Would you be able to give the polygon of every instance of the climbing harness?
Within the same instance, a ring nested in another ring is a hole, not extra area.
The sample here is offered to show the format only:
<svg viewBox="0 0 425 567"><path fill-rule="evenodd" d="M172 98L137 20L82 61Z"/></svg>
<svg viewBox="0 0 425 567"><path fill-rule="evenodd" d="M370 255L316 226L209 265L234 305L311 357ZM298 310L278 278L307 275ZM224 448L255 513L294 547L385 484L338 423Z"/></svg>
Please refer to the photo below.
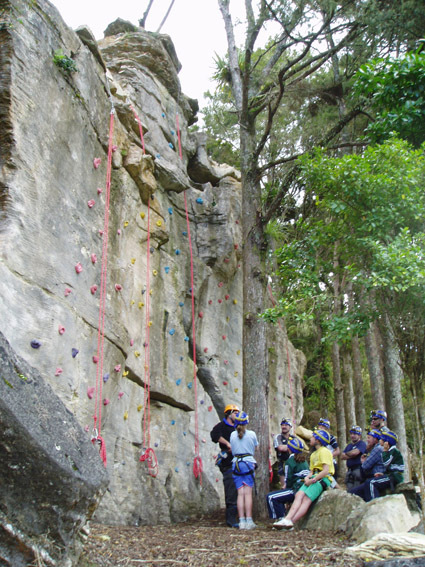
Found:
<svg viewBox="0 0 425 567"><path fill-rule="evenodd" d="M193 255L189 217L187 202L186 191L184 191L184 200L189 248L190 254L190 264L191 286L190 290L191 296L192 322L192 337L193 359L193 376L195 407L195 455L193 465L193 473L195 478L199 479L202 488L202 475L203 467L202 460L199 453L199 435L198 412L198 395L197 384L196 361L196 345L195 322L195 303L194 278ZM182 151L180 129L178 112L176 115L176 124L179 154L180 160L182 160Z"/></svg>

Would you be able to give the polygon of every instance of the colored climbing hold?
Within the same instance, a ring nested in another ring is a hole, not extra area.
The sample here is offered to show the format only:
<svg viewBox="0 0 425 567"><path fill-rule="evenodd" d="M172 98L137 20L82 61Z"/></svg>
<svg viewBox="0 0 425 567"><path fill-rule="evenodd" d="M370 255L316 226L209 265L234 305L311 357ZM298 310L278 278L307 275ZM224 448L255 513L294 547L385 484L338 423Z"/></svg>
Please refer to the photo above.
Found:
<svg viewBox="0 0 425 567"><path fill-rule="evenodd" d="M57 367L55 372L55 376L60 376L58 375L62 374L63 370L62 368L58 367Z"/></svg>
<svg viewBox="0 0 425 567"><path fill-rule="evenodd" d="M188 232L187 234L187 231L182 231L182 235L185 236L187 236Z"/></svg>
<svg viewBox="0 0 425 567"><path fill-rule="evenodd" d="M202 405L206 402L204 400L200 400L200 404Z"/></svg>
<svg viewBox="0 0 425 567"><path fill-rule="evenodd" d="M102 194L103 192L103 188L97 188L97 191L98 195Z"/></svg>
<svg viewBox="0 0 425 567"><path fill-rule="evenodd" d="M236 393L238 393L239 389L237 388L235 388L234 391Z"/></svg>
<svg viewBox="0 0 425 567"><path fill-rule="evenodd" d="M187 385L188 389L191 389L193 385L192 382L189 382Z"/></svg>
<svg viewBox="0 0 425 567"><path fill-rule="evenodd" d="M130 301L130 306L134 305L135 303L135 301L133 300Z"/></svg>
<svg viewBox="0 0 425 567"><path fill-rule="evenodd" d="M175 131L172 129L170 130L172 135L174 136L175 135Z"/></svg>
<svg viewBox="0 0 425 567"><path fill-rule="evenodd" d="M78 355L79 351L77 348L72 348L71 353L73 358L74 358Z"/></svg>
<svg viewBox="0 0 425 567"><path fill-rule="evenodd" d="M92 199L88 201L87 204L89 208L91 208L95 205L95 201L96 200Z"/></svg>
<svg viewBox="0 0 425 567"><path fill-rule="evenodd" d="M222 335L222 339L225 340L226 339L226 335Z"/></svg>
<svg viewBox="0 0 425 567"><path fill-rule="evenodd" d="M180 301L179 304L180 307L183 307L184 306L184 302Z"/></svg>
<svg viewBox="0 0 425 567"><path fill-rule="evenodd" d="M117 374L118 373L121 371L121 364L117 364L114 368L114 370Z"/></svg>
<svg viewBox="0 0 425 567"><path fill-rule="evenodd" d="M33 349L39 349L42 344L39 340L35 339L33 339L30 344Z"/></svg>
<svg viewBox="0 0 425 567"><path fill-rule="evenodd" d="M235 305L238 303L237 299L234 299L233 301L233 305L234 303Z"/></svg>
<svg viewBox="0 0 425 567"><path fill-rule="evenodd" d="M97 285L92 285L90 288L91 294L94 295L96 293L97 289Z"/></svg>
<svg viewBox="0 0 425 567"><path fill-rule="evenodd" d="M180 361L183 361L183 356L181 356L179 357Z"/></svg>
<svg viewBox="0 0 425 567"><path fill-rule="evenodd" d="M206 443L206 439L204 437L201 441L203 441L201 442L205 444Z"/></svg>
<svg viewBox="0 0 425 567"><path fill-rule="evenodd" d="M121 229L118 229L117 232L118 235L121 235Z"/></svg>
<svg viewBox="0 0 425 567"><path fill-rule="evenodd" d="M160 220L159 219L156 223L158 227L161 227L162 225L162 221Z"/></svg>
<svg viewBox="0 0 425 567"><path fill-rule="evenodd" d="M170 142L169 141L168 146L172 149L174 149L174 145Z"/></svg>
<svg viewBox="0 0 425 567"><path fill-rule="evenodd" d="M228 381L223 381L223 385L227 386L228 385Z"/></svg>
<svg viewBox="0 0 425 567"><path fill-rule="evenodd" d="M164 269L165 273L168 274L170 270L170 267L169 266L165 266Z"/></svg>
<svg viewBox="0 0 425 567"><path fill-rule="evenodd" d="M201 318L203 318L203 314L204 315L202 311L198 313L198 317Z"/></svg>
<svg viewBox="0 0 425 567"><path fill-rule="evenodd" d="M89 430L89 425L86 425L84 428L84 429L87 433Z"/></svg>
<svg viewBox="0 0 425 567"><path fill-rule="evenodd" d="M176 249L175 252L176 255L180 255L180 253L181 253L179 249Z"/></svg>
<svg viewBox="0 0 425 567"><path fill-rule="evenodd" d="M89 399L92 399L94 394L95 388L93 387L88 387L87 390L87 395Z"/></svg>
<svg viewBox="0 0 425 567"><path fill-rule="evenodd" d="M136 260L136 258L131 258L131 264L134 265Z"/></svg>
<svg viewBox="0 0 425 567"><path fill-rule="evenodd" d="M83 269L81 263L77 263L75 266L75 270L77 274L81 273Z"/></svg>
<svg viewBox="0 0 425 567"><path fill-rule="evenodd" d="M241 354L241 350L239 348L236 352L237 355L240 355Z"/></svg>
<svg viewBox="0 0 425 567"><path fill-rule="evenodd" d="M227 293L225 296L225 300L228 300L230 297Z"/></svg>
<svg viewBox="0 0 425 567"><path fill-rule="evenodd" d="M174 419L172 420L171 421L171 425L175 425L176 421Z"/></svg>
<svg viewBox="0 0 425 567"><path fill-rule="evenodd" d="M101 158L94 158L93 163L94 168L97 170L101 163Z"/></svg>
<svg viewBox="0 0 425 567"><path fill-rule="evenodd" d="M121 399L123 397L124 393L124 391L123 393L122 391L118 393L118 399Z"/></svg>
<svg viewBox="0 0 425 567"><path fill-rule="evenodd" d="M212 299L208 300L208 304L211 305L212 304L212 300L210 300Z"/></svg>
<svg viewBox="0 0 425 567"><path fill-rule="evenodd" d="M179 468L178 467L174 467L176 468L174 469L177 474L179 472Z"/></svg>
<svg viewBox="0 0 425 567"><path fill-rule="evenodd" d="M122 374L123 378L124 377L128 376L129 372L130 371L124 371Z"/></svg>
<svg viewBox="0 0 425 567"><path fill-rule="evenodd" d="M229 258L225 258L224 261L224 263L229 263L230 261L230 259Z"/></svg>
<svg viewBox="0 0 425 567"><path fill-rule="evenodd" d="M116 152L116 151L118 148L118 146L116 145L112 145L111 150L113 151L111 152Z"/></svg>
<svg viewBox="0 0 425 567"><path fill-rule="evenodd" d="M155 250L154 249L153 247L150 247L150 253L153 254Z"/></svg>
<svg viewBox="0 0 425 567"><path fill-rule="evenodd" d="M203 199L200 197L199 196L196 200L197 203L199 204L203 204Z"/></svg>
<svg viewBox="0 0 425 567"><path fill-rule="evenodd" d="M122 290L122 286L119 284L115 284L115 286L114 286L116 291L118 292Z"/></svg>
<svg viewBox="0 0 425 567"><path fill-rule="evenodd" d="M103 376L103 381L105 384L108 380L110 376L110 374L109 373L105 373Z"/></svg>
<svg viewBox="0 0 425 567"><path fill-rule="evenodd" d="M157 270L153 270L152 274L156 277L158 274Z"/></svg>
<svg viewBox="0 0 425 567"><path fill-rule="evenodd" d="M177 379L176 381L176 385L180 385L180 384L182 380L181 379Z"/></svg>
<svg viewBox="0 0 425 567"><path fill-rule="evenodd" d="M96 365L99 361L99 357L96 355L95 354L92 358L93 361Z"/></svg>
<svg viewBox="0 0 425 567"><path fill-rule="evenodd" d="M138 305L139 309L141 309L144 305L144 303L143 302L139 302Z"/></svg>
<svg viewBox="0 0 425 567"><path fill-rule="evenodd" d="M141 352L140 354L140 352L136 350L134 353L134 354L136 358L140 357Z"/></svg>
<svg viewBox="0 0 425 567"><path fill-rule="evenodd" d="M221 304L222 303L222 299L218 299L218 303Z"/></svg>
<svg viewBox="0 0 425 567"><path fill-rule="evenodd" d="M146 213L142 212L141 211L140 216L143 220L145 218L145 214Z"/></svg>
<svg viewBox="0 0 425 567"><path fill-rule="evenodd" d="M189 342L189 337L187 336L185 336L184 339L185 342Z"/></svg>
<svg viewBox="0 0 425 567"><path fill-rule="evenodd" d="M157 153L155 157L158 159L162 158L161 157L161 154L158 153L158 155Z"/></svg>
<svg viewBox="0 0 425 567"><path fill-rule="evenodd" d="M234 244L234 249L237 250L238 250L239 246L238 244Z"/></svg>
<svg viewBox="0 0 425 567"><path fill-rule="evenodd" d="M218 287L221 287L219 288L223 287L224 283L223 285L223 282L219 282L218 285Z"/></svg>
<svg viewBox="0 0 425 567"><path fill-rule="evenodd" d="M230 321L230 317L228 315L226 318L226 322L229 322Z"/></svg>
<svg viewBox="0 0 425 567"><path fill-rule="evenodd" d="M140 403L137 407L137 411L139 412L143 409L143 405L141 404Z"/></svg>
<svg viewBox="0 0 425 567"><path fill-rule="evenodd" d="M228 360L224 360L224 364L226 365L230 362Z"/></svg>
<svg viewBox="0 0 425 567"><path fill-rule="evenodd" d="M129 224L129 221L125 221L123 225L125 229Z"/></svg>
<svg viewBox="0 0 425 567"><path fill-rule="evenodd" d="M173 328L169 330L169 333L171 336L175 334L175 329Z"/></svg>
<svg viewBox="0 0 425 567"><path fill-rule="evenodd" d="M91 254L91 260L93 264L96 264L97 260L97 258L96 254L92 253L94 254Z"/></svg>
<svg viewBox="0 0 425 567"><path fill-rule="evenodd" d="M127 420L128 418L128 411L125 411L124 416L123 415L124 420Z"/></svg>
<svg viewBox="0 0 425 567"><path fill-rule="evenodd" d="M187 432L185 431L183 431L183 435L186 436L187 436Z"/></svg>
<svg viewBox="0 0 425 567"><path fill-rule="evenodd" d="M205 353L209 352L208 351L208 347L205 347L204 350Z"/></svg>
<svg viewBox="0 0 425 567"><path fill-rule="evenodd" d="M162 115L161 116L164 118L166 117L164 116L166 116L164 112L160 114Z"/></svg>
<svg viewBox="0 0 425 567"><path fill-rule="evenodd" d="M72 290L69 288L65 288L64 292L64 296L66 297L71 294Z"/></svg>
<svg viewBox="0 0 425 567"><path fill-rule="evenodd" d="M152 321L149 321L148 324L149 327L151 327L153 323Z"/></svg>
<svg viewBox="0 0 425 567"><path fill-rule="evenodd" d="M238 224L239 224L239 220L236 220L235 223Z"/></svg>
<svg viewBox="0 0 425 567"><path fill-rule="evenodd" d="M208 411L211 412L213 408L213 406L208 406Z"/></svg>
<svg viewBox="0 0 425 567"><path fill-rule="evenodd" d="M132 347L134 344L134 339L130 339L130 346Z"/></svg>
<svg viewBox="0 0 425 567"><path fill-rule="evenodd" d="M105 406L109 404L110 402L111 401L107 398L106 397L103 401L103 405Z"/></svg>
<svg viewBox="0 0 425 567"><path fill-rule="evenodd" d="M234 373L235 378L236 377L238 376L238 372L236 370Z"/></svg>

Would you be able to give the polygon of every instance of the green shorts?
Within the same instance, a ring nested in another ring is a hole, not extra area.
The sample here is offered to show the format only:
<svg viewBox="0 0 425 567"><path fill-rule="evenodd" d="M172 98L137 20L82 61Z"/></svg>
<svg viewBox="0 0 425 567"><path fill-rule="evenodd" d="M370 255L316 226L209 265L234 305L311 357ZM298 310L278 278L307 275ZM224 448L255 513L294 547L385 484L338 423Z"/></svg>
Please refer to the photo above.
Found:
<svg viewBox="0 0 425 567"><path fill-rule="evenodd" d="M308 486L304 485L300 488L312 502L319 498L322 493L324 489L320 481ZM328 488L331 484L331 482L326 476L323 480Z"/></svg>

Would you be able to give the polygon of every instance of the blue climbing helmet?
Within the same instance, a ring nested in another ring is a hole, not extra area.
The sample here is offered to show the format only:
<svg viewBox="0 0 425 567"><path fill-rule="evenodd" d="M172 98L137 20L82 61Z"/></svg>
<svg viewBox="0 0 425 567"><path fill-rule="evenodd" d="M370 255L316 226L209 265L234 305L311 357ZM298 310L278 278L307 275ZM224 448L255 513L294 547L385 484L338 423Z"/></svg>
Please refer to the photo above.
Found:
<svg viewBox="0 0 425 567"><path fill-rule="evenodd" d="M386 421L387 419L387 413L383 410L372 410L370 414L370 418L371 420L376 419L381 419Z"/></svg>
<svg viewBox="0 0 425 567"><path fill-rule="evenodd" d="M376 429L371 429L373 430L368 431L367 435L375 438L379 440L381 439L381 433L380 431Z"/></svg>
<svg viewBox="0 0 425 567"><path fill-rule="evenodd" d="M351 428L349 432L350 433L356 434L361 436L362 435L362 431L361 427L356 425Z"/></svg>
<svg viewBox="0 0 425 567"><path fill-rule="evenodd" d="M390 446L392 446L396 445L398 441L398 437L396 433L390 430L385 430L387 431L381 432L380 431L381 439L388 442Z"/></svg>
<svg viewBox="0 0 425 567"><path fill-rule="evenodd" d="M298 438L294 437L289 439L287 445L291 450L294 453L300 453L302 452L304 448L303 444Z"/></svg>
<svg viewBox="0 0 425 567"><path fill-rule="evenodd" d="M249 416L245 412L241 411L235 416L235 421L237 425L247 425L249 422Z"/></svg>
<svg viewBox="0 0 425 567"><path fill-rule="evenodd" d="M319 425L326 427L328 429L330 429L330 422L329 420L324 418L320 418L318 424Z"/></svg>
<svg viewBox="0 0 425 567"><path fill-rule="evenodd" d="M291 420L287 418L283 418L280 424L281 425L285 424L291 427L292 427L292 422Z"/></svg>
<svg viewBox="0 0 425 567"><path fill-rule="evenodd" d="M321 444L325 446L330 444L330 435L327 431L323 430L314 430L313 435Z"/></svg>

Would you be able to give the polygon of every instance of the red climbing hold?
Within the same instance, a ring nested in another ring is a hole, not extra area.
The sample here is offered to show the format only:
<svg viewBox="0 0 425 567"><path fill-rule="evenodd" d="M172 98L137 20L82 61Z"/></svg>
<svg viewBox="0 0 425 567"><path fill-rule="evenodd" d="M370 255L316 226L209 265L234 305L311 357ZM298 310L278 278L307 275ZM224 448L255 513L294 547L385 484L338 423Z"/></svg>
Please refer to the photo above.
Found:
<svg viewBox="0 0 425 567"><path fill-rule="evenodd" d="M89 208L91 208L95 205L95 201L96 200L92 199L88 201L87 204Z"/></svg>
<svg viewBox="0 0 425 567"><path fill-rule="evenodd" d="M115 284L115 289L117 292L122 290L122 286L119 284Z"/></svg>
<svg viewBox="0 0 425 567"><path fill-rule="evenodd" d="M114 367L114 371L118 373L121 371L121 365L119 364Z"/></svg>
<svg viewBox="0 0 425 567"><path fill-rule="evenodd" d="M130 342L130 343L131 348L134 344L134 339L131 339Z"/></svg>
<svg viewBox="0 0 425 567"><path fill-rule="evenodd" d="M88 387L87 391L87 395L89 399L92 399L94 394L95 388L96 387Z"/></svg>
<svg viewBox="0 0 425 567"><path fill-rule="evenodd" d="M227 301L230 297L230 295L226 294L225 297L225 298Z"/></svg>
<svg viewBox="0 0 425 567"><path fill-rule="evenodd" d="M230 259L229 258L225 258L224 261L224 263L229 263L230 261Z"/></svg>
<svg viewBox="0 0 425 567"><path fill-rule="evenodd" d="M58 375L62 374L63 370L62 368L58 367L57 367L55 372L55 376L60 376Z"/></svg>
<svg viewBox="0 0 425 567"><path fill-rule="evenodd" d="M111 401L107 398L105 398L103 402L104 407L105 406L109 404L110 402Z"/></svg>
<svg viewBox="0 0 425 567"><path fill-rule="evenodd" d="M211 298L208 302L208 304L210 304L211 306L212 302L212 301Z"/></svg>
<svg viewBox="0 0 425 567"><path fill-rule="evenodd" d="M83 269L81 263L78 262L75 266L75 270L77 274L81 273Z"/></svg>
<svg viewBox="0 0 425 567"><path fill-rule="evenodd" d="M97 191L98 195L102 194L103 190L103 188L98 188Z"/></svg>
<svg viewBox="0 0 425 567"><path fill-rule="evenodd" d="M65 296L66 297L71 294L72 290L69 288L65 288L64 294Z"/></svg>
<svg viewBox="0 0 425 567"><path fill-rule="evenodd" d="M221 304L222 303L222 299L218 299L218 303Z"/></svg>
<svg viewBox="0 0 425 567"><path fill-rule="evenodd" d="M223 381L223 385L227 386L228 384L228 382L227 381Z"/></svg>
<svg viewBox="0 0 425 567"><path fill-rule="evenodd" d="M97 170L101 163L101 158L94 158L93 163L94 168Z"/></svg>
<svg viewBox="0 0 425 567"><path fill-rule="evenodd" d="M118 399L121 399L124 394L124 392L119 392L118 395Z"/></svg>
<svg viewBox="0 0 425 567"><path fill-rule="evenodd" d="M201 318L203 318L203 312L202 311L198 313L198 317Z"/></svg>
<svg viewBox="0 0 425 567"><path fill-rule="evenodd" d="M225 340L226 339L226 335L222 335L222 339Z"/></svg>
<svg viewBox="0 0 425 567"><path fill-rule="evenodd" d="M96 364L99 362L99 357L95 355L92 357L93 362Z"/></svg>
<svg viewBox="0 0 425 567"><path fill-rule="evenodd" d="M208 406L208 411L211 412L213 408L213 406Z"/></svg>
<svg viewBox="0 0 425 567"><path fill-rule="evenodd" d="M97 258L96 254L92 253L94 254L91 254L91 260L93 264L96 264L97 260Z"/></svg>
<svg viewBox="0 0 425 567"><path fill-rule="evenodd" d="M208 348L206 346L204 349L205 354L206 353L208 352Z"/></svg>
<svg viewBox="0 0 425 567"><path fill-rule="evenodd" d="M65 327L63 325L59 325L58 330L59 334L62 335L65 333Z"/></svg>
<svg viewBox="0 0 425 567"><path fill-rule="evenodd" d="M90 288L91 294L94 295L96 293L97 289L97 285L92 285Z"/></svg>
<svg viewBox="0 0 425 567"><path fill-rule="evenodd" d="M224 360L224 364L227 365L228 365L229 361L228 360Z"/></svg>
<svg viewBox="0 0 425 567"><path fill-rule="evenodd" d="M234 244L234 249L237 250L238 250L239 246L238 244Z"/></svg>
<svg viewBox="0 0 425 567"><path fill-rule="evenodd" d="M223 285L223 282L219 282L218 285L218 287L223 287L224 283Z"/></svg>

